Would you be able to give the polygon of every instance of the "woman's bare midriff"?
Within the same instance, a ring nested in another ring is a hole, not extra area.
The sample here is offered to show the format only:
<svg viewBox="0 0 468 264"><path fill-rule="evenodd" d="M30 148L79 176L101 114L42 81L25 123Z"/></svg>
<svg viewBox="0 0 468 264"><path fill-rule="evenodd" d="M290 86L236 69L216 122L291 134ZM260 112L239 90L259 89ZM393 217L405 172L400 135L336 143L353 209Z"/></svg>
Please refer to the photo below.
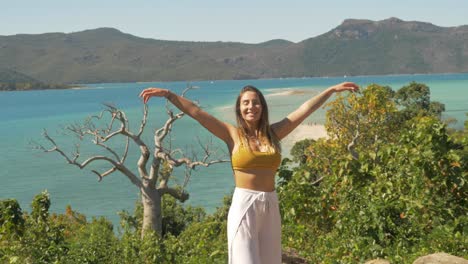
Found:
<svg viewBox="0 0 468 264"><path fill-rule="evenodd" d="M275 177L276 171L269 169L249 169L245 170L234 170L234 178L236 187L266 192L270 192L275 190Z"/></svg>

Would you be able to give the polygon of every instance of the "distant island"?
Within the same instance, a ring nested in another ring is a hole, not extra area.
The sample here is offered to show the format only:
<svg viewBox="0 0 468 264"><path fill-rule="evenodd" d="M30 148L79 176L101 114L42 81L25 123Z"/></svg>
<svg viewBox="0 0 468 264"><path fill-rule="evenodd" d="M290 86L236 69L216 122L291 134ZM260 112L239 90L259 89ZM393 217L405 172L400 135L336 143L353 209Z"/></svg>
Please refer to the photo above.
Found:
<svg viewBox="0 0 468 264"><path fill-rule="evenodd" d="M347 19L335 28L323 34L297 43L280 39L272 40L256 44L250 44L234 42L205 42L171 41L142 38L125 33L113 28L101 28L71 33L22 34L6 36L0 36L0 68L11 69L46 83L85 83L205 80L340 76L406 74L458 73L468 72L468 25L452 27L440 27L426 22L404 21L397 18L391 18L379 21L356 19Z"/></svg>
<svg viewBox="0 0 468 264"><path fill-rule="evenodd" d="M56 89L67 89L79 87L79 86L68 85L62 84L56 84L34 83L0 83L0 91L20 91L35 90Z"/></svg>
<svg viewBox="0 0 468 264"><path fill-rule="evenodd" d="M34 90L57 89L68 89L77 87L81 87L77 85L59 84L49 83L45 83L19 72L9 69L0 69L0 91L21 91Z"/></svg>

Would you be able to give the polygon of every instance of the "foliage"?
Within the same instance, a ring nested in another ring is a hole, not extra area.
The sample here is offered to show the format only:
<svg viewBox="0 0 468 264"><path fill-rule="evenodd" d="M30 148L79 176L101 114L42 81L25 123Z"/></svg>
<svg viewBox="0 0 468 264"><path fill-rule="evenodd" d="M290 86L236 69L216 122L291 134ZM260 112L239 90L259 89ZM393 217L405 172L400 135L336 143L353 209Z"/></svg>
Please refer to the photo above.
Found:
<svg viewBox="0 0 468 264"><path fill-rule="evenodd" d="M21 208L15 206L14 211L16 215L15 218L19 216L21 220L12 222L4 221L2 225L2 229L5 233L0 239L0 260L12 263L53 263L61 260L68 250L63 233L63 225L49 216L49 211L50 201L48 191L44 191L34 197L32 204L32 211L31 215L21 213ZM1 204L8 204L8 200L1 202ZM8 224L12 224L16 227L13 228Z"/></svg>
<svg viewBox="0 0 468 264"><path fill-rule="evenodd" d="M441 103L437 102L430 102L430 90L427 85L413 82L408 85L403 87L396 92L395 97L397 103L404 108L402 112L406 119L410 119L418 115L431 115L436 116L440 118L443 111L445 111L445 105Z"/></svg>
<svg viewBox="0 0 468 264"><path fill-rule="evenodd" d="M18 245L17 240L24 235L24 231L25 222L22 216L22 211L17 201L13 199L7 199L5 200L0 200L0 262L4 262L10 258L9 256L16 251Z"/></svg>
<svg viewBox="0 0 468 264"><path fill-rule="evenodd" d="M66 255L67 263L111 263L117 261L114 256L116 254L109 254L118 251L119 241L113 231L113 226L110 221L102 217L99 218L93 218L91 222L81 225L79 229L75 231L74 235L69 237L67 241L69 246L69 250ZM68 230L64 230L65 233Z"/></svg>
<svg viewBox="0 0 468 264"><path fill-rule="evenodd" d="M307 160L307 156L306 154L307 148L315 142L315 140L311 139L302 139L304 140L297 141L292 148L290 152L291 156L293 157L293 161L301 165L305 164Z"/></svg>
<svg viewBox="0 0 468 264"><path fill-rule="evenodd" d="M178 243L173 243L172 247L177 253L173 263L226 263L226 259L228 258L227 243L227 216L231 200L230 196L226 196L224 199L223 206L217 209L217 210L214 214L207 217L204 221L195 223L189 226L182 232L178 238Z"/></svg>
<svg viewBox="0 0 468 264"><path fill-rule="evenodd" d="M405 101L404 105L399 104L387 87L371 85L360 94L341 97L331 103L331 109L327 114L327 127L330 138L318 140L304 151L308 161L299 169L293 170L293 178L278 189L282 204L284 246L294 248L309 259L310 263L360 263L377 257L389 259L393 263L409 263L420 255L441 251L463 256L467 256L468 242L466 232L467 184L466 155L460 155L459 146L450 139L446 127L438 118L436 113L427 111L409 115L405 113L409 109L417 109L418 101ZM425 105L431 104L425 100Z"/></svg>
<svg viewBox="0 0 468 264"><path fill-rule="evenodd" d="M111 222L104 218L94 218L88 222L85 216L73 210L68 205L64 214L49 214L50 200L47 191L34 197L31 215L22 212L17 202L13 200L0 200L2 236L0 240L0 262L15 263L224 263L227 257L226 222L230 199L225 199L225 204L213 214L207 217L202 208L184 207L172 197L165 197L163 211L165 215L164 226L165 233L162 237L154 232L148 232L141 238L142 209L141 202L137 202L134 214L121 211L121 234L116 233Z"/></svg>
<svg viewBox="0 0 468 264"><path fill-rule="evenodd" d="M162 198L163 200L163 217L162 221L163 225L163 236L170 234L178 237L180 233L193 223L200 222L205 218L206 214L204 210L199 207L195 208L188 206L182 207L180 203L176 199L171 196L166 195Z"/></svg>
<svg viewBox="0 0 468 264"><path fill-rule="evenodd" d="M22 236L24 231L24 220L22 217L22 211L20 206L16 199L7 199L0 201L0 240L8 240L17 238Z"/></svg>
<svg viewBox="0 0 468 264"><path fill-rule="evenodd" d="M345 98L341 95L334 101L329 103L330 109L326 114L327 120L325 126L329 135L335 142L339 146L344 148L353 142L353 138L358 137L359 143L356 147L362 146L370 150L378 148L380 142L386 142L394 140L396 134L393 130L400 125L401 121L395 102L393 101L394 93L389 87L384 87L374 84L361 91L361 94L354 93ZM360 149L355 150L360 152Z"/></svg>
<svg viewBox="0 0 468 264"><path fill-rule="evenodd" d="M164 198L169 200L164 202L163 210L165 217L163 221L163 230L166 230L162 238L153 233L146 235L142 240L139 236L138 227L138 217L123 217L122 219L131 219L127 223L123 222L124 233L122 237L122 245L123 259L131 261L139 260L143 263L147 263L148 259L160 263L224 263L227 258L227 246L226 222L230 199L225 197L223 206L219 208L214 214L206 217L204 211L200 208L182 207L174 198ZM142 214L135 212L137 216Z"/></svg>
<svg viewBox="0 0 468 264"><path fill-rule="evenodd" d="M293 173L290 169L290 165L292 162L293 161L288 158L284 158L281 162L280 166L277 173L278 177L278 179L276 183L276 185L280 187L288 183L291 179L293 175Z"/></svg>

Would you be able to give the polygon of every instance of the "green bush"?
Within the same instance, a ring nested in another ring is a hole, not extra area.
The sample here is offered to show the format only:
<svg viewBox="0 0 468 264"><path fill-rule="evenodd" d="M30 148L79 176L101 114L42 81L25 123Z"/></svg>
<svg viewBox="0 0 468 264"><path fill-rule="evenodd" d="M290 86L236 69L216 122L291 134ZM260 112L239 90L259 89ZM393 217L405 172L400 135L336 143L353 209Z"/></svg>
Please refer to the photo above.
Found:
<svg viewBox="0 0 468 264"><path fill-rule="evenodd" d="M283 246L294 248L312 263L359 263L378 257L387 259L394 263L409 263L419 256L440 251L463 256L467 255L466 225L467 191L465 162L467 157L461 156L456 144L450 140L446 127L434 114L416 115L404 120L387 88L371 85L360 97L338 98L332 105L329 115L328 131L332 138L315 141L304 151L306 163L293 171L293 176L289 182L279 188L283 219ZM395 122L405 123L395 129Z"/></svg>

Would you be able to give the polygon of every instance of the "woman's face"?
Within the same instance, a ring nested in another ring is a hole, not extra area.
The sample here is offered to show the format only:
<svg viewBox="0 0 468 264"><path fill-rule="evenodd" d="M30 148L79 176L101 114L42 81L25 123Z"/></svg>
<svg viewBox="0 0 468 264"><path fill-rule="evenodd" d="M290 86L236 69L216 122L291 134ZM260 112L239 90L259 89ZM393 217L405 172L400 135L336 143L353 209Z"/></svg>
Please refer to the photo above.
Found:
<svg viewBox="0 0 468 264"><path fill-rule="evenodd" d="M258 96L255 92L251 91L247 91L242 94L240 101L240 111L243 119L248 123L256 123L260 120L262 112L262 106L260 100Z"/></svg>

